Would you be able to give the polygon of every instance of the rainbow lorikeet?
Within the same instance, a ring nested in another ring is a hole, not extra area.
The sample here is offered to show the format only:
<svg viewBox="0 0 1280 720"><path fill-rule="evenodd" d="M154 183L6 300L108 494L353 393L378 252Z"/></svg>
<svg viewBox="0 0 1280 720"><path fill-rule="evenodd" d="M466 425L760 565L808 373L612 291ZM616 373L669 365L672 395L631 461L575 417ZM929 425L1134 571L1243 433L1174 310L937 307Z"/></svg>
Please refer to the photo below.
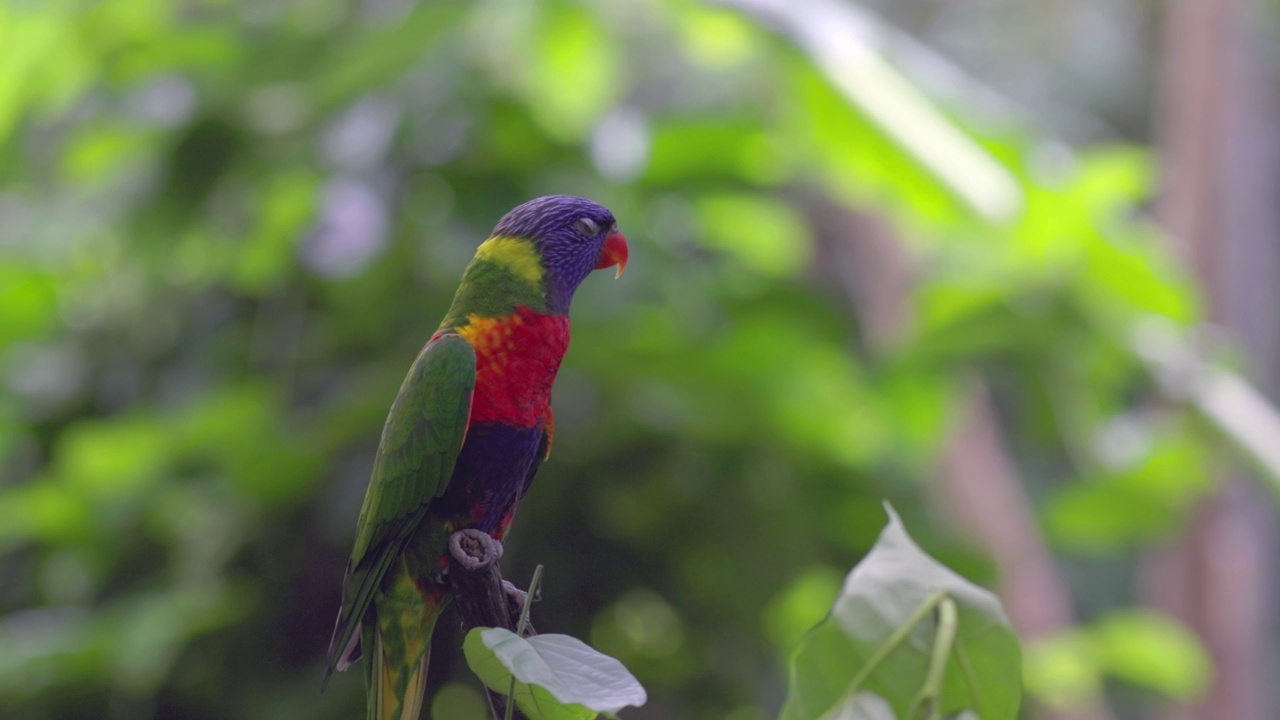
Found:
<svg viewBox="0 0 1280 720"><path fill-rule="evenodd" d="M549 393L569 340L569 305L576 288L594 268L625 267L629 248L609 210L582 197L548 196L525 202L503 217L467 267L446 318L413 362L386 420L356 530L355 546L346 569L342 602L329 648L325 679L365 654L369 720L417 720L422 705L432 633L438 618L451 599L441 576L448 566L447 539L456 530L476 527L500 541L542 461L550 454L553 430Z"/></svg>

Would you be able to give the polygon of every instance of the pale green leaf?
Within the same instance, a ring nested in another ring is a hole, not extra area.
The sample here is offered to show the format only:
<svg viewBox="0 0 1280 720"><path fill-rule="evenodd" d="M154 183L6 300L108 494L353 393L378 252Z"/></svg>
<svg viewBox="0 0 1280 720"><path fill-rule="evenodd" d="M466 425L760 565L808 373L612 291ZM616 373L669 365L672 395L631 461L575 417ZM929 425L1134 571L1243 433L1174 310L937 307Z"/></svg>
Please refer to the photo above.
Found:
<svg viewBox="0 0 1280 720"><path fill-rule="evenodd" d="M464 652L470 667L490 689L507 694L513 674L516 680L515 697L519 708L533 720L576 720L593 718L599 713L615 713L623 707L643 705L647 698L645 690L624 666L615 659L596 651L575 638L555 634L541 635L526 639L502 628L473 628L464 641Z"/></svg>
<svg viewBox="0 0 1280 720"><path fill-rule="evenodd" d="M1021 669L1018 642L995 595L965 580L924 553L906 533L895 513L889 508L890 521L871 552L849 575L830 615L812 631L792 659L790 692L782 714L783 720L808 720L822 717L830 709L857 692L870 691L885 699L899 716L906 713L922 685L932 651L936 627L935 615L929 612L857 687L852 683L857 675L898 630L911 622L921 609L941 592L956 604L958 619L954 650L947 663L939 699L943 713L972 708L985 720L1011 720L1016 717L1021 697Z"/></svg>
<svg viewBox="0 0 1280 720"><path fill-rule="evenodd" d="M897 717L888 703L882 698L870 692L860 692L829 712L822 716L821 720L897 720Z"/></svg>

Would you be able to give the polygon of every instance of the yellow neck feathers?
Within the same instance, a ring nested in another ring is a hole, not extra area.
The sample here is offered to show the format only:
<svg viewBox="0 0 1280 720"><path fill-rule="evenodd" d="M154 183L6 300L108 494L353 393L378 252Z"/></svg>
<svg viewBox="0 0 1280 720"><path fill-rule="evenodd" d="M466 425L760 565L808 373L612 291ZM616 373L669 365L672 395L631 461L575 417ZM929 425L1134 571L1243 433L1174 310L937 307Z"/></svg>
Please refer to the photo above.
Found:
<svg viewBox="0 0 1280 720"><path fill-rule="evenodd" d="M539 254L532 241L523 238L503 236L493 236L480 245L476 254L476 260L486 261L503 267L516 276L536 287L541 283L544 273Z"/></svg>

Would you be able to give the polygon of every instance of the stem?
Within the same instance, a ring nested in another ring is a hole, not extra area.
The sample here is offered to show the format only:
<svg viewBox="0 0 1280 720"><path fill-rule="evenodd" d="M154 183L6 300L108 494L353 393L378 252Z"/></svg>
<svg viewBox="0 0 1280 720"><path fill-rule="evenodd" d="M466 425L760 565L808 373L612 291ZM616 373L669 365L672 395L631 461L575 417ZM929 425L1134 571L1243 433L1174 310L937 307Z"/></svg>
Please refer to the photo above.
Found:
<svg viewBox="0 0 1280 720"><path fill-rule="evenodd" d="M544 569L543 565L539 564L535 568L529 588L527 592L525 601L522 607L516 631L517 636L522 637L528 622L530 611L530 606L535 596Z"/></svg>
<svg viewBox="0 0 1280 720"><path fill-rule="evenodd" d="M846 697L851 697L856 694L860 687L879 666L906 638L915 627L947 597L944 590L938 590L929 596L913 613L903 625L899 626L883 645L879 647L854 678L846 692Z"/></svg>
<svg viewBox="0 0 1280 720"><path fill-rule="evenodd" d="M543 572L543 567L540 563L536 567L522 607L518 624L516 630L517 637L523 638L524 629L528 623L530 608ZM515 693L516 680L513 672L510 682L504 720L512 720L516 702Z"/></svg>
<svg viewBox="0 0 1280 720"><path fill-rule="evenodd" d="M953 600L946 596L938 606L938 625L924 683L908 709L907 717L911 719L918 717L923 706L929 720L939 720L941 716L941 687L955 638L957 625L957 611Z"/></svg>

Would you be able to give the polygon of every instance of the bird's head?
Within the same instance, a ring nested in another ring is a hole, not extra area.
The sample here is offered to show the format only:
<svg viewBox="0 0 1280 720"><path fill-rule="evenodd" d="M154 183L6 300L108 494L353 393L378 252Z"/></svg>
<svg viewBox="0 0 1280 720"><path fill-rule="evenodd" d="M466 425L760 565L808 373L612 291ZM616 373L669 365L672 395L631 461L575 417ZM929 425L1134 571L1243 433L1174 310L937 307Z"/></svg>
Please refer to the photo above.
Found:
<svg viewBox="0 0 1280 720"><path fill-rule="evenodd" d="M628 246L611 212L595 202L576 196L557 195L537 198L517 206L501 219L492 233L493 238L521 238L532 242L539 258L549 308L554 312L567 312L569 301L577 287L593 269L617 267L616 276L620 276L627 262Z"/></svg>

